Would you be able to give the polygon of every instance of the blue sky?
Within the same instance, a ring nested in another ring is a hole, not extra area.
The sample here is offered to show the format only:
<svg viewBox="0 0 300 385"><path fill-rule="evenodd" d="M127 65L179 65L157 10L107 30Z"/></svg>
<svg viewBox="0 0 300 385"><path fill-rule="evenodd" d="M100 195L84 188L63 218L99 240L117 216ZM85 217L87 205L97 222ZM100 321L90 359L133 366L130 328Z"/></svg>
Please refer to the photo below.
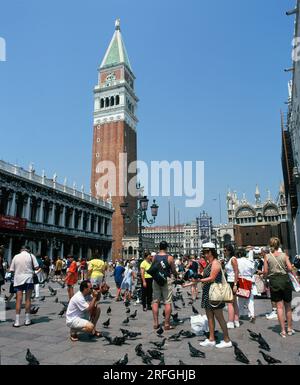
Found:
<svg viewBox="0 0 300 385"><path fill-rule="evenodd" d="M171 199L172 213L174 203L179 210L182 221L192 220L203 208L213 215L215 222L219 222L219 203L213 200L221 194L222 206L222 221L225 221L225 195L229 186L253 200L257 182L264 199L268 187L275 198L282 176L281 166L280 111L286 109L288 75L282 70L291 66L291 46L295 18L285 16L285 11L294 7L296 0L214 0L161 1L119 0L87 0L83 2L50 0L1 0L0 5L0 37L5 38L7 46L7 62L0 62L0 110L1 158L11 163L17 163L26 169L31 161L39 173L45 168L48 178L56 172L60 181L67 175L70 185L75 181L89 189L91 164L93 101L93 88L97 81L97 70L114 31L114 19L121 18L121 29L133 70L136 76L136 91L140 100L138 108L138 158L147 161L156 160L205 160L205 203L200 209L188 209L184 207L184 199ZM159 198L160 212L158 223L168 223L167 199Z"/></svg>

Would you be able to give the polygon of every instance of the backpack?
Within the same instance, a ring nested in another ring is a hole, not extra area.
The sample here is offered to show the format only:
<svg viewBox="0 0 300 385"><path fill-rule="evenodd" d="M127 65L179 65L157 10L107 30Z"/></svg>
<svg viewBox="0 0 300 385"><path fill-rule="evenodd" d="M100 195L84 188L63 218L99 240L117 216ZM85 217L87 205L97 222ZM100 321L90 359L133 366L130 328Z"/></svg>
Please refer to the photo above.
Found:
<svg viewBox="0 0 300 385"><path fill-rule="evenodd" d="M164 261L160 261L160 262L154 260L150 267L147 271L148 274L151 275L155 282L160 286L164 286L167 282L168 275Z"/></svg>

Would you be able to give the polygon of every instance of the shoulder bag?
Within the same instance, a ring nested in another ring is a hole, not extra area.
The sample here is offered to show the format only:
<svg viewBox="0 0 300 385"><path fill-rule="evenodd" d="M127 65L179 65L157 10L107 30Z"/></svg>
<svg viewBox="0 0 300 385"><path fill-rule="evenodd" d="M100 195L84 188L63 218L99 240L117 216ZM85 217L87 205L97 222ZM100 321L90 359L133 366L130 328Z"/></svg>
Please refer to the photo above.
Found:
<svg viewBox="0 0 300 385"><path fill-rule="evenodd" d="M33 274L33 284L38 284L40 283L39 280L38 276L35 270L32 257L32 254L30 254L32 266Z"/></svg>
<svg viewBox="0 0 300 385"><path fill-rule="evenodd" d="M213 307L217 307L222 303L232 303L233 301L233 293L231 288L229 284L227 283L222 267L221 268L222 277L222 281L221 283L217 283L215 282L211 284L209 291L209 301L211 306Z"/></svg>

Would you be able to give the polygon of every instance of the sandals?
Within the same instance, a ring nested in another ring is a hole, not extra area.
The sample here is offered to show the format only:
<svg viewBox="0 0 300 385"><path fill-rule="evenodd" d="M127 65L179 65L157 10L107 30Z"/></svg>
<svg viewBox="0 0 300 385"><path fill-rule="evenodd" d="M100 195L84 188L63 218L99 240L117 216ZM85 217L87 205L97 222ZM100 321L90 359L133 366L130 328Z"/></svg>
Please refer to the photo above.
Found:
<svg viewBox="0 0 300 385"><path fill-rule="evenodd" d="M171 325L165 325L164 329L167 330L171 330L175 329L175 327Z"/></svg>
<svg viewBox="0 0 300 385"><path fill-rule="evenodd" d="M95 330L95 332L91 335L94 337L98 338L102 338L103 336L101 332Z"/></svg>
<svg viewBox="0 0 300 385"><path fill-rule="evenodd" d="M286 333L284 332L280 332L280 335L282 338L286 338Z"/></svg>
<svg viewBox="0 0 300 385"><path fill-rule="evenodd" d="M74 342L79 341L79 339L77 335L78 334L71 334L70 336L70 340Z"/></svg>
<svg viewBox="0 0 300 385"><path fill-rule="evenodd" d="M159 329L160 325L154 325L153 328L155 330Z"/></svg>
<svg viewBox="0 0 300 385"><path fill-rule="evenodd" d="M288 330L287 333L289 336L292 336L296 333L295 330L291 329L292 330Z"/></svg>

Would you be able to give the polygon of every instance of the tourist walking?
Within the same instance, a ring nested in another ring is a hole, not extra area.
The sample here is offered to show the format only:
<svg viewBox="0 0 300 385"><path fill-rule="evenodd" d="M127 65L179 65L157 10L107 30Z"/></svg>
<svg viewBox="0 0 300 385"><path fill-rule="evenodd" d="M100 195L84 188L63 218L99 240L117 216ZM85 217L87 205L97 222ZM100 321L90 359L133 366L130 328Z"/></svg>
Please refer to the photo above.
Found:
<svg viewBox="0 0 300 385"><path fill-rule="evenodd" d="M74 256L70 255L67 258L69 262L69 268L68 268L65 280L65 282L67 285L67 289L69 300L73 297L74 293L74 285L76 285L78 281L78 266Z"/></svg>
<svg viewBox="0 0 300 385"><path fill-rule="evenodd" d="M99 255L94 255L90 262L88 264L88 276L92 284L93 288L98 287L96 288L100 287L105 278L105 273L107 269L107 265Z"/></svg>
<svg viewBox="0 0 300 385"><path fill-rule="evenodd" d="M208 263L207 267L203 270L203 278L199 280L203 284L202 297L202 301L201 305L205 310L207 317L208 321L209 333L209 337L204 341L199 344L204 347L208 347L227 348L232 347L232 343L229 337L227 325L223 313L224 303L221 303L217 306L212 306L210 302L209 295L210 288L212 283L222 283L222 276L221 265L218 259L217 254L214 243L211 242L203 244L203 251L206 259ZM220 343L216 344L215 337L215 318L216 318L223 332L223 339Z"/></svg>
<svg viewBox="0 0 300 385"><path fill-rule="evenodd" d="M254 260L251 259L251 255L244 253L241 258L238 259L239 281L239 286L241 290L241 295L238 291L238 304L239 312L240 316L248 316L251 323L255 323L255 319L254 296L253 287L255 268ZM248 312L245 315L245 309Z"/></svg>
<svg viewBox="0 0 300 385"><path fill-rule="evenodd" d="M147 271L150 267L152 262L152 255L150 251L146 251L144 257L144 259L140 266L141 275L142 283L142 299L143 311L152 310L152 306L151 308L152 302L152 287L153 279L151 275L147 273Z"/></svg>
<svg viewBox="0 0 300 385"><path fill-rule="evenodd" d="M15 255L10 266L10 272L14 272L14 287L17 292L16 305L16 318L13 327L20 327L20 316L23 297L23 291L25 291L25 326L31 325L32 323L30 315L31 303L31 296L34 286L33 282L33 278L34 272L39 270L39 265L34 255L30 254L30 250L27 246L23 246L19 254Z"/></svg>
<svg viewBox="0 0 300 385"><path fill-rule="evenodd" d="M125 270L124 266L122 261L118 261L115 267L113 274L117 290L116 299L116 301L120 301L121 299L121 285L124 277L123 277Z"/></svg>
<svg viewBox="0 0 300 385"><path fill-rule="evenodd" d="M121 290L125 290L124 291L123 297L124 301L128 300L130 301L131 299L133 284L134 281L136 276L133 270L133 266L130 262L125 269L124 274L123 280L121 284Z"/></svg>
<svg viewBox="0 0 300 385"><path fill-rule="evenodd" d="M233 329L236 327L240 327L239 318L239 310L237 302L236 294L238 287L238 280L239 276L238 261L235 255L235 251L232 245L229 244L224 247L225 259L228 261L225 265L225 271L227 276L227 280L232 290L234 296L233 303L228 303L228 316L227 329Z"/></svg>
<svg viewBox="0 0 300 385"><path fill-rule="evenodd" d="M164 329L167 330L174 329L174 327L170 325L170 319L172 308L172 274L176 278L178 276L175 265L173 257L167 253L168 243L163 240L160 244L160 250L158 254L153 257L152 264L156 263L164 266L164 271L167 277L167 282L161 287L154 279L153 284L153 297L152 308L154 323L154 330L159 328L159 307L161 299L164 303L165 313Z"/></svg>
<svg viewBox="0 0 300 385"><path fill-rule="evenodd" d="M270 252L264 257L264 275L268 277L270 286L271 300L276 304L278 319L281 329L280 335L285 339L287 333L291 337L295 332L292 327L292 308L291 310L292 292L293 288L288 274L289 272L293 274L293 269L290 261L288 257L285 253L279 251L280 241L277 237L272 237L270 240ZM286 334L285 321L285 317L287 321L287 332Z"/></svg>

